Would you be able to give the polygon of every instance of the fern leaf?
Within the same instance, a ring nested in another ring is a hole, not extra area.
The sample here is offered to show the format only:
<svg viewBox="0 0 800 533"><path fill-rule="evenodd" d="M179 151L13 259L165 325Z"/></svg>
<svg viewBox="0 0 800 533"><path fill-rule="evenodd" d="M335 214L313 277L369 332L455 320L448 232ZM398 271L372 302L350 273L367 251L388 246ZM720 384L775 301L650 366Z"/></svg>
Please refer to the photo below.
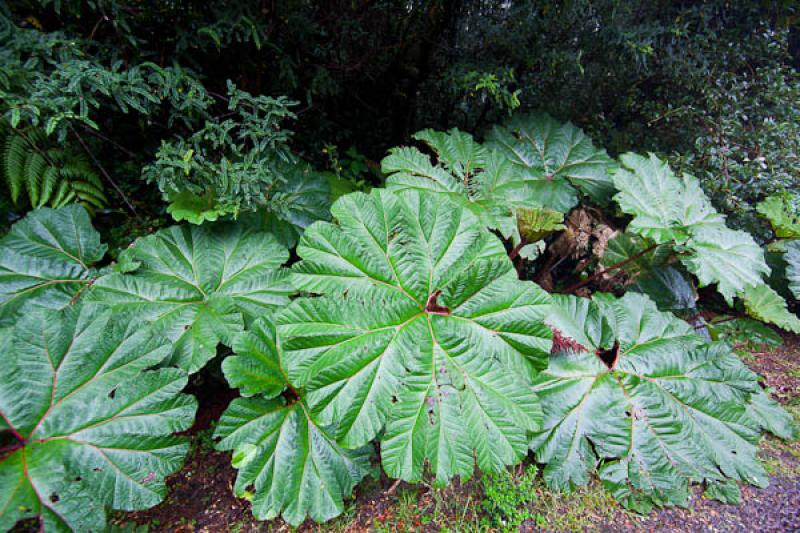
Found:
<svg viewBox="0 0 800 533"><path fill-rule="evenodd" d="M74 195L75 193L70 189L68 181L64 180L61 180L54 198L51 203L52 206L56 208L61 207L67 204Z"/></svg>
<svg viewBox="0 0 800 533"><path fill-rule="evenodd" d="M27 190L29 199L31 205L37 205L41 188L43 175L49 166L50 166L43 156L34 151L30 151L26 159L24 169L24 185Z"/></svg>
<svg viewBox="0 0 800 533"><path fill-rule="evenodd" d="M42 177L42 183L38 202L34 203L35 207L41 207L47 204L51 198L61 178L59 173L59 169L53 166L49 166L45 171Z"/></svg>
<svg viewBox="0 0 800 533"><path fill-rule="evenodd" d="M7 137L3 149L3 168L6 180L12 200L15 204L17 203L24 184L24 172L25 162L30 148L22 137L12 134Z"/></svg>

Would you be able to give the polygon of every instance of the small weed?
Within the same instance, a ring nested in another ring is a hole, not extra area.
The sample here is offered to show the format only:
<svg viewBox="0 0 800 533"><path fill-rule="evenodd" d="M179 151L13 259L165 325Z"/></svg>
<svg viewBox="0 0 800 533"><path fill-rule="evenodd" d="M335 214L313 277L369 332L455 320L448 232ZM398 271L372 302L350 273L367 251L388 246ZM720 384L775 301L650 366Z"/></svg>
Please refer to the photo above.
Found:
<svg viewBox="0 0 800 533"><path fill-rule="evenodd" d="M505 532L516 531L523 522L534 517L527 505L536 498L535 483L537 472L536 466L532 464L525 468L520 475L516 475L507 469L499 473L486 475L483 479L484 498L481 505L488 515L487 519L492 526L500 528Z"/></svg>
<svg viewBox="0 0 800 533"><path fill-rule="evenodd" d="M214 445L213 435L214 431L214 423L212 426L207 429L203 430L197 432L192 442L193 448L203 451L214 451Z"/></svg>
<svg viewBox="0 0 800 533"><path fill-rule="evenodd" d="M800 444L797 442L787 442L775 437L769 435L762 439L759 451L759 456L765 469L769 474L781 477L794 478L800 476Z"/></svg>

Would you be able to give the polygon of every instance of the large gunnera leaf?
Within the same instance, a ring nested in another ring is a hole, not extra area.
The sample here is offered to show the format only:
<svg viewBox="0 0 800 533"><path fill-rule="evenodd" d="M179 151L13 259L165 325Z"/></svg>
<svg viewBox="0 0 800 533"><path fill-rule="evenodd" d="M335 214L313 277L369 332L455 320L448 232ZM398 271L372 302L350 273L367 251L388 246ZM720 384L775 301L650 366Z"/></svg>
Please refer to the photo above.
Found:
<svg viewBox="0 0 800 533"><path fill-rule="evenodd" d="M533 189L525 184L521 173L508 158L497 152L486 150L467 133L454 129L447 133L424 129L413 137L424 142L436 153L437 163L432 163L431 158L414 147L395 148L382 162L382 171L388 175L386 186L391 191L418 191L425 194L443 197L472 212L484 226L500 231L506 237L519 242L516 218L516 209L534 207L538 205Z"/></svg>
<svg viewBox="0 0 800 533"><path fill-rule="evenodd" d="M789 311L786 301L773 289L768 285L764 284L756 287L750 288L746 291L743 298L745 307L749 315L759 320L772 323L783 329L800 334L800 318Z"/></svg>
<svg viewBox="0 0 800 533"><path fill-rule="evenodd" d="M100 242L100 235L92 226L85 208L78 205L71 205L58 209L43 208L32 211L22 220L14 224L10 231L0 242L0 327L12 325L23 303L53 308L62 308L68 305L91 284L96 274L92 265L102 259L108 247Z"/></svg>
<svg viewBox="0 0 800 533"><path fill-rule="evenodd" d="M199 226L175 226L138 240L121 255L120 263L133 271L125 274L116 273L99 279L93 286L90 297L94 301L111 306L113 310L140 324L155 327L173 342L173 352L168 362L190 372L198 371L213 357L220 342L230 345L238 332L252 319L286 305L292 292L287 271L280 266L288 260L288 252L270 233L253 231L241 223L218 223Z"/></svg>
<svg viewBox="0 0 800 533"><path fill-rule="evenodd" d="M596 203L607 205L614 191L614 186L609 171L616 166L603 149L597 149L583 131L570 123L561 123L544 113L516 115L504 126L496 126L488 136L487 145L500 151L513 162L515 167L522 171L523 179L532 190L534 206L545 207L566 213L578 203L579 193L583 193Z"/></svg>
<svg viewBox="0 0 800 533"><path fill-rule="evenodd" d="M301 160L295 160L287 162L280 160L275 163L276 171L281 177L281 181L275 185L275 190L270 193L267 205L254 212L243 214L241 218L243 224L253 224L259 229L270 231L286 247L293 248L306 227L318 220L329 220L331 187L325 177L311 168L309 164Z"/></svg>
<svg viewBox="0 0 800 533"><path fill-rule="evenodd" d="M382 463L388 475L411 481L421 479L426 461L441 484L455 475L470 476L476 460L482 470L496 470L524 458L528 432L539 427L540 410L530 385L538 369L545 367L550 346L550 332L542 322L549 308L549 296L534 283L519 281L500 241L482 227L474 215L435 195L377 190L368 195L357 193L340 198L331 209L338 223L316 223L308 229L297 248L302 261L294 267L297 288L325 295L321 297L297 299L277 319L288 376L296 388L304 388L307 405L322 424L336 424L336 437L345 447L358 448L381 434Z"/></svg>
<svg viewBox="0 0 800 533"><path fill-rule="evenodd" d="M253 514L258 519L271 519L281 514L286 521L296 526L308 516L318 522L327 521L344 511L343 497L350 495L354 487L370 470L370 446L357 450L342 449L335 441L328 429L322 427L311 417L309 409L296 390L287 391L288 400L284 397L273 399L286 389L287 385L274 325L270 320L264 318L256 320L251 330L240 335L234 346L237 355L224 359L223 368L229 383L240 388L243 394L256 397L235 399L223 415L214 436L222 439L217 445L218 449L233 450L233 464L239 470L234 490L241 497L251 490Z"/></svg>
<svg viewBox="0 0 800 533"><path fill-rule="evenodd" d="M614 197L623 211L633 216L627 230L651 239L657 243L674 245L683 263L689 271L697 276L701 287L716 283L719 291L730 305L735 296L741 296L746 289L763 283L762 276L770 272L761 249L751 236L745 232L732 230L726 227L724 217L715 210L701 188L697 179L690 175L676 176L666 164L651 153L649 158L630 153L620 156L623 166L614 173L614 182L619 191Z"/></svg>
<svg viewBox="0 0 800 533"><path fill-rule="evenodd" d="M548 321L558 333L548 368L536 378L535 388L542 402L545 422L530 444L540 462L548 463L543 476L548 485L559 490L586 483L590 473L596 470L605 485L623 505L645 512L655 505L686 504L690 481L705 481L712 485L734 479L765 487L768 477L756 459L757 443L764 427L784 438L793 437L792 418L762 392L755 375L723 343L707 344L688 325L671 314L658 311L654 303L645 296L631 293L618 300L605 295L592 300L566 296L554 296L554 311Z"/></svg>
<svg viewBox="0 0 800 533"><path fill-rule="evenodd" d="M800 301L800 240L790 241L786 246L786 251L784 256L786 265L786 274L789 284L789 289L794 297Z"/></svg>
<svg viewBox="0 0 800 533"><path fill-rule="evenodd" d="M131 329L125 321L111 320L111 311L92 306L61 311L37 310L20 319L16 326L0 332L0 493L0 530L5 531L21 520L41 515L44 531L105 531L105 509L134 510L149 508L162 500L166 493L164 478L181 467L188 446L185 439L171 435L190 427L197 406L194 398L180 393L187 381L185 373L177 369L146 370L163 361L170 349L146 331Z"/></svg>
<svg viewBox="0 0 800 533"><path fill-rule="evenodd" d="M759 214L768 220L775 234L779 238L800 238L800 194L784 192L775 194L758 203L756 208Z"/></svg>

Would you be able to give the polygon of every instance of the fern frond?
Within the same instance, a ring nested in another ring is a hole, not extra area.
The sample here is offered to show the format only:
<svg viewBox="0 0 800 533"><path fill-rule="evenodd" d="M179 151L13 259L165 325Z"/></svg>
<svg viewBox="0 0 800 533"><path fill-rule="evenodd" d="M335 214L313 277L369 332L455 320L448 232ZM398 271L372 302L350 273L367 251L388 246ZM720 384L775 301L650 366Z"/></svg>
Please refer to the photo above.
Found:
<svg viewBox="0 0 800 533"><path fill-rule="evenodd" d="M74 191L69 187L69 181L63 180L59 182L59 186L54 199L52 200L51 205L56 208L61 207L71 202L76 196Z"/></svg>
<svg viewBox="0 0 800 533"><path fill-rule="evenodd" d="M30 148L26 142L22 137L13 134L7 136L3 148L3 170L12 201L16 204L24 185L25 174L24 173L25 162Z"/></svg>
<svg viewBox="0 0 800 533"><path fill-rule="evenodd" d="M58 168L51 166L49 166L44 173L42 179L42 186L39 201L33 206L40 207L46 205L53 195L61 179L60 173Z"/></svg>
<svg viewBox="0 0 800 533"><path fill-rule="evenodd" d="M31 205L36 206L38 203L44 173L50 166L43 156L37 152L31 151L26 158L24 170L24 183L27 190Z"/></svg>
<svg viewBox="0 0 800 533"><path fill-rule="evenodd" d="M0 171L3 175L12 201L18 205L26 199L32 208L50 205L54 207L61 207L69 203L77 202L82 204L88 209L105 207L109 202L103 191L103 183L85 156L66 147L52 146L52 142L40 129L32 128L21 130L0 127ZM27 198L22 198L24 192Z"/></svg>

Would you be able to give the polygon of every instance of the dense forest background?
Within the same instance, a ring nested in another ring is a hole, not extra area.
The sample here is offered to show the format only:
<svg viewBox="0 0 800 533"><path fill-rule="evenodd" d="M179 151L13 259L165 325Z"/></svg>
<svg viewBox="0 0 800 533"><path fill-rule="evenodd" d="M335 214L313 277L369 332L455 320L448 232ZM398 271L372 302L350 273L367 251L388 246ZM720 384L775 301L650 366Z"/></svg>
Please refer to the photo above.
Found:
<svg viewBox="0 0 800 533"><path fill-rule="evenodd" d="M800 31L793 1L666 1L580 0L560 2L514 1L247 1L227 3L180 1L151 2L95 1L11 1L3 6L0 92L8 122L27 121L46 128L74 152L88 156L108 199L102 207L117 206L125 221L133 208L142 219L158 219L165 211L152 182L169 195L165 169L182 168L187 147L210 142L220 150L252 155L254 142L273 154L289 150L359 189L382 183L378 162L390 147L408 143L411 134L423 128L459 128L478 134L519 108L541 110L582 127L613 155L635 148L668 157L675 168L697 175L719 209L733 216L732 223L759 234L765 226L755 218L753 204L768 194L800 186L798 118L800 111ZM270 120L255 126L228 104L234 90L265 98L248 103ZM209 172L218 174L221 158L206 154ZM22 212L19 201L5 204L15 216Z"/></svg>

